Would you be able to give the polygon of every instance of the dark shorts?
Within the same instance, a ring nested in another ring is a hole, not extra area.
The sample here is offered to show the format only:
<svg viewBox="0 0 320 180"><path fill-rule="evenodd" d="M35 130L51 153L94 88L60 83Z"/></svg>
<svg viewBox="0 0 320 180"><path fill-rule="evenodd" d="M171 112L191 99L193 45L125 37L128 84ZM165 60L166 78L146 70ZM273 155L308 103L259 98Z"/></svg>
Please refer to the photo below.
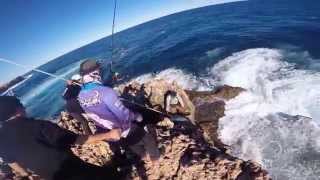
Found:
<svg viewBox="0 0 320 180"><path fill-rule="evenodd" d="M133 123L129 133L127 137L120 140L120 145L124 147L127 147L136 144L141 141L144 137L146 133L146 131L142 128L144 127L136 123Z"/></svg>

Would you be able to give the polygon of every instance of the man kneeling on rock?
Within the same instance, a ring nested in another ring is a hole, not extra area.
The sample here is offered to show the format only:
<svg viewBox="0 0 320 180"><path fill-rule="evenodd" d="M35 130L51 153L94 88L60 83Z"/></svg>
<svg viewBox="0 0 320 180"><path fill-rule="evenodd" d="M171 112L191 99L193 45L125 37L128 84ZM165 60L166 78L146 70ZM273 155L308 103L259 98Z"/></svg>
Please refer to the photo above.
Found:
<svg viewBox="0 0 320 180"><path fill-rule="evenodd" d="M100 65L94 60L86 60L80 66L80 73L82 76L83 86L78 98L80 104L90 118L94 120L97 126L102 131L117 130L121 135L120 145L123 147L127 147L146 162L150 160L154 163L156 163L160 155L155 139L141 123L144 118L141 116L148 117L132 111L125 107L115 91L111 88L103 86L101 82Z"/></svg>
<svg viewBox="0 0 320 180"><path fill-rule="evenodd" d="M55 124L48 121L40 120L36 120L26 117L25 108L17 98L12 96L0 96L0 156L6 164L8 164L20 179L29 180L34 179L57 180L62 180L75 179L79 180L86 179L97 179L93 177L103 177L107 178L111 176L110 168L103 168L94 166L86 163L74 156L70 150L70 147L75 144L95 143L99 141L116 141L120 139L119 131L115 130L100 134L87 136L80 136L61 128ZM32 176L36 173L37 177ZM112 177L116 178L120 177Z"/></svg>

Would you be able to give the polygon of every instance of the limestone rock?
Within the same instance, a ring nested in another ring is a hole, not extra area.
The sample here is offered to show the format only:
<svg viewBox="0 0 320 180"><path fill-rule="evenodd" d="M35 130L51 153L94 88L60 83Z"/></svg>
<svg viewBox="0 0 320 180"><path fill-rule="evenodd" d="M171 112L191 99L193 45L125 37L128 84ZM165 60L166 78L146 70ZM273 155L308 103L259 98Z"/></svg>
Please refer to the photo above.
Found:
<svg viewBox="0 0 320 180"><path fill-rule="evenodd" d="M129 179L155 179L166 180L170 179L183 180L195 180L193 179L205 180L209 179L216 180L250 179L255 180L269 180L270 178L267 173L259 166L251 162L247 162L231 156L209 145L204 139L200 130L190 123L184 123L182 124L176 123L173 129L157 128L157 138L159 147L162 151L162 155L159 160L159 165L155 166L149 162L145 164L146 173L139 176L139 173L135 172L131 175Z"/></svg>
<svg viewBox="0 0 320 180"><path fill-rule="evenodd" d="M99 166L103 166L108 164L111 163L111 160L114 154L111 149L108 143L104 142L94 144L76 145L71 148L72 152L81 159L86 162ZM66 112L62 112L61 115L60 119L58 121L58 125L61 127L71 131L77 134L82 134L83 136L84 132L80 123ZM88 119L90 128L94 133L96 130L96 128L93 122Z"/></svg>
<svg viewBox="0 0 320 180"><path fill-rule="evenodd" d="M60 117L57 122L59 126L70 131L71 131L76 134L85 134L80 122L73 118L69 113L65 112L61 112ZM96 131L96 127L94 123L91 119L87 118L88 124L91 131L92 132L94 133Z"/></svg>
<svg viewBox="0 0 320 180"><path fill-rule="evenodd" d="M226 146L219 140L217 131L218 127L219 119L224 116L225 106L225 102L235 97L239 94L245 90L239 87L233 87L225 85L216 89L218 90L212 91L199 92L193 91L186 91L188 95L195 107L195 123L200 126L204 133L204 136L208 142L221 149L221 150L225 150Z"/></svg>
<svg viewBox="0 0 320 180"><path fill-rule="evenodd" d="M187 111L190 115L188 117L193 123L194 119L194 115L195 109L193 104L189 98L185 90L178 86L176 82L170 83L162 79L155 79L151 81L149 81L144 84L146 93L151 96L150 97L150 101L153 107L154 106L160 106L163 110L164 106L164 97L167 91L172 90L177 92L181 97L185 104ZM142 85L136 82L131 82L131 83L118 87L118 91L122 94L124 87L129 85L130 84L131 84L132 87L136 89L140 89Z"/></svg>

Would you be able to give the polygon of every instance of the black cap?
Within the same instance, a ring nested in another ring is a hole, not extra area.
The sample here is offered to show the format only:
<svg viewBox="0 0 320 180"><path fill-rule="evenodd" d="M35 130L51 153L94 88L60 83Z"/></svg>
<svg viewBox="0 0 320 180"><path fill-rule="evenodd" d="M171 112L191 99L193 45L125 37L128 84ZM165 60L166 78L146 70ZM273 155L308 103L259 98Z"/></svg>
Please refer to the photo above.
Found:
<svg viewBox="0 0 320 180"><path fill-rule="evenodd" d="M18 98L17 98L13 96L0 96L0 121L4 121L9 119L11 117L16 113L18 108L24 108L24 107Z"/></svg>
<svg viewBox="0 0 320 180"><path fill-rule="evenodd" d="M82 75L82 76L90 73L100 68L100 62L99 64L96 60L88 59L90 60L86 60L80 64L80 75Z"/></svg>

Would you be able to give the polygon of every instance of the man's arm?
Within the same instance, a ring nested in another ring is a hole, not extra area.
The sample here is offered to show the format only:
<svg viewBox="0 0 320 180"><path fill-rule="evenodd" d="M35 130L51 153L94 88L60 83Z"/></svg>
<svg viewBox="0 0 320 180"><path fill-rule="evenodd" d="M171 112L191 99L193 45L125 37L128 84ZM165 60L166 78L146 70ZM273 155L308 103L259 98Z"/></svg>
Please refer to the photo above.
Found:
<svg viewBox="0 0 320 180"><path fill-rule="evenodd" d="M119 129L113 129L110 131L105 133L101 133L94 135L78 135L60 127L52 123L45 123L47 124L42 127L42 131L38 139L38 140L46 145L47 145L62 149L69 149L72 145L76 144L80 145L92 143L95 143L99 141L116 141L120 140L121 136L121 130Z"/></svg>
<svg viewBox="0 0 320 180"><path fill-rule="evenodd" d="M121 130L119 129L113 129L109 131L109 132L97 134L96 135L80 136L76 139L75 144L79 145L88 144L96 143L100 141L110 141L114 142L115 141L119 141L121 137Z"/></svg>

